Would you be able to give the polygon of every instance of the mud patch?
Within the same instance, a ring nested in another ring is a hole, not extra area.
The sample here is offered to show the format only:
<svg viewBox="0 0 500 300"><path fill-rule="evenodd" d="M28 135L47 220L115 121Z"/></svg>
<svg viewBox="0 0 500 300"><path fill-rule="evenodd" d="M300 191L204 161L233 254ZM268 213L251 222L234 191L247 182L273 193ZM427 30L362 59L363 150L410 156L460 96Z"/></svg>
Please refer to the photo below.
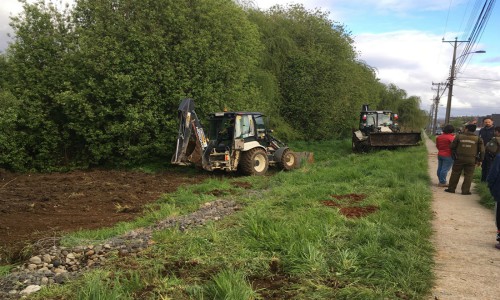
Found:
<svg viewBox="0 0 500 300"><path fill-rule="evenodd" d="M250 189L252 188L252 184L247 182L243 182L235 181L230 183L234 187L246 189Z"/></svg>
<svg viewBox="0 0 500 300"><path fill-rule="evenodd" d="M293 299L299 294L294 291L294 286L298 286L299 282L298 280L292 277L281 274L276 274L271 276L265 277L254 277L248 278L254 291L258 291L258 292L262 299L271 300Z"/></svg>
<svg viewBox="0 0 500 300"><path fill-rule="evenodd" d="M332 198L343 201L347 201L350 203L357 203L363 201L365 198L366 200L367 195L363 194L346 194L342 195L331 195Z"/></svg>
<svg viewBox="0 0 500 300"><path fill-rule="evenodd" d="M375 212L379 209L377 206L371 205L367 205L369 206L357 207L344 207L340 208L340 213L349 218L360 218Z"/></svg>
<svg viewBox="0 0 500 300"><path fill-rule="evenodd" d="M21 174L0 170L0 264L5 263L6 258L16 259L22 248L35 242L49 238L53 239L65 233L85 229L94 229L112 226L119 222L132 220L143 214L143 206L154 202L164 194L176 191L178 187L198 183L210 177L207 173L193 173L186 169L174 169L167 172L152 174L139 172L99 170L75 171L64 173L29 173Z"/></svg>
<svg viewBox="0 0 500 300"><path fill-rule="evenodd" d="M362 205L363 200L367 197L365 194L346 194L344 195L332 195L330 196L336 200L322 200L321 203L326 206L332 207L339 208L339 212L343 215L348 218L360 218L378 211L379 207L374 205Z"/></svg>

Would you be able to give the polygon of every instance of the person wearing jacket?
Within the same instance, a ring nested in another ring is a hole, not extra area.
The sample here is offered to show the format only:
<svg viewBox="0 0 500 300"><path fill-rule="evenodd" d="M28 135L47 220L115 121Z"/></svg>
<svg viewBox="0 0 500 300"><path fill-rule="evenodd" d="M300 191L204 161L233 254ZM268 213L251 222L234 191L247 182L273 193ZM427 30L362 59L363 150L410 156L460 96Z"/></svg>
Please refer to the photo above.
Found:
<svg viewBox="0 0 500 300"><path fill-rule="evenodd" d="M486 179L487 184L491 194L495 201L495 221L497 229L496 241L500 242L500 208L498 207L500 199L500 153L497 153L495 158L490 168L490 171ZM500 243L496 245L496 248L500 249Z"/></svg>
<svg viewBox="0 0 500 300"><path fill-rule="evenodd" d="M447 180L447 175L453 164L452 153L450 146L455 137L453 134L455 128L451 125L446 125L443 129L443 134L438 136L436 139L436 146L438 150L438 165L437 174L439 181L438 187L448 187Z"/></svg>
<svg viewBox="0 0 500 300"><path fill-rule="evenodd" d="M479 166L483 159L485 154L484 145L481 138L475 135L476 125L470 124L465 126L464 134L458 134L450 145L450 148L456 155L453 165L448 188L444 191L450 193L454 193L463 170L464 173L464 178L461 189L462 195L471 195L470 189L474 172L475 166Z"/></svg>
<svg viewBox="0 0 500 300"><path fill-rule="evenodd" d="M482 139L485 146L495 135L494 132L494 123L492 119L493 118L487 117L483 119L483 125L484 125L479 131L479 137ZM485 157L481 165L482 171L481 178L481 182L485 182L491 165L493 161L494 157L494 156L489 155L485 155Z"/></svg>

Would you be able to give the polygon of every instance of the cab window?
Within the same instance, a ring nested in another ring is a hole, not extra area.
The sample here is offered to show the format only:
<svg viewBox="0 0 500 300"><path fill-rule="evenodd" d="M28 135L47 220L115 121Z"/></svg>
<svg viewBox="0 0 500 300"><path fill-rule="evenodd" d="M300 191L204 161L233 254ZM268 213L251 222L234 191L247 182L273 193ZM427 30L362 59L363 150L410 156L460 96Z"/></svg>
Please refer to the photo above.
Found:
<svg viewBox="0 0 500 300"><path fill-rule="evenodd" d="M260 116L255 116L255 123L258 137L261 138L265 136L266 128L264 121L264 119L262 115L258 115Z"/></svg>
<svg viewBox="0 0 500 300"><path fill-rule="evenodd" d="M255 134L255 128L253 120L251 115L244 115L240 116L236 116L236 125L235 138L246 138L250 136L254 136Z"/></svg>

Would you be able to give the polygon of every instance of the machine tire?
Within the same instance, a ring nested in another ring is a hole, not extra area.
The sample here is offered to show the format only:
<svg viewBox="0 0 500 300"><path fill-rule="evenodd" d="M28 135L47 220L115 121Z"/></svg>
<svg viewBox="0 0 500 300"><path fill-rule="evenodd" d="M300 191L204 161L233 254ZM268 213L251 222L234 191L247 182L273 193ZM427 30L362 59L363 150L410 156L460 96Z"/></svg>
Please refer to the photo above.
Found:
<svg viewBox="0 0 500 300"><path fill-rule="evenodd" d="M289 149L287 149L283 151L281 158L279 162L279 167L284 170L287 171L291 170L296 166L297 162L297 158L295 154Z"/></svg>
<svg viewBox="0 0 500 300"><path fill-rule="evenodd" d="M362 153L367 152L371 149L370 148L367 144L362 142L358 140L354 140L353 138L352 145L352 149L354 153Z"/></svg>
<svg viewBox="0 0 500 300"><path fill-rule="evenodd" d="M263 149L259 148L255 148L248 151L244 152L240 161L241 172L246 175L263 175L267 172L269 165L269 161L266 153Z"/></svg>

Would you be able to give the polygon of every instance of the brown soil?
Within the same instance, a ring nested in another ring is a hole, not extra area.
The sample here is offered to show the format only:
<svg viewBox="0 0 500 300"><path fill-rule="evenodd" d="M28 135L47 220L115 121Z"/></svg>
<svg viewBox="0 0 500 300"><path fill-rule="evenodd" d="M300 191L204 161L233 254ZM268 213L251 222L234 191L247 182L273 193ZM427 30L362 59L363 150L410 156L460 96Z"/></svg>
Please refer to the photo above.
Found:
<svg viewBox="0 0 500 300"><path fill-rule="evenodd" d="M362 202L367 196L363 194L346 194L344 195L331 195L332 199L333 198L337 200L325 200L321 201L323 205L331 207L339 208L339 212L343 215L348 218L356 218L363 217L374 212L378 211L379 207L372 205L362 205Z"/></svg>
<svg viewBox="0 0 500 300"><path fill-rule="evenodd" d="M155 174L148 174L140 172L98 170L86 171L75 171L66 173L34 174L17 174L0 170L0 263L5 263L5 256L12 258L26 245L51 237L57 237L63 233L86 229L109 227L121 221L129 221L141 215L143 206L160 198L162 194L173 192L179 187L184 185L198 183L210 176L206 173L199 173L191 174L184 169Z"/></svg>

